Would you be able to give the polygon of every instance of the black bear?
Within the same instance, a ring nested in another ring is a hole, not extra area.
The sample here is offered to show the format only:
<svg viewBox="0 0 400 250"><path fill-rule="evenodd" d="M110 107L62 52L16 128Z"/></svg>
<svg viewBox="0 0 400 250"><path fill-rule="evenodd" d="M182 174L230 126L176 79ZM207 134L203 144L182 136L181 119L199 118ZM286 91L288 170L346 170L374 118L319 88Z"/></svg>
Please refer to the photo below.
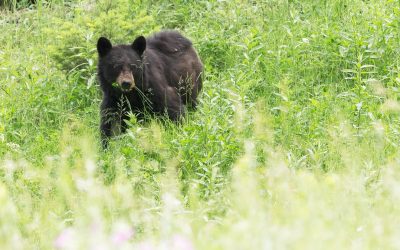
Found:
<svg viewBox="0 0 400 250"><path fill-rule="evenodd" d="M115 128L122 132L126 130L125 120L129 118L129 112L141 117L145 110L155 114L166 114L172 121L179 121L185 111L185 106L195 108L197 103L197 97L202 87L201 77L203 66L190 40L186 38L176 31L162 31L148 38L141 36L137 37L132 44L112 46L111 42L105 37L98 38L97 49L99 57L98 68L98 77L103 94L103 98L100 109L101 122L100 127L103 147L107 147L108 138L116 133Z"/></svg>

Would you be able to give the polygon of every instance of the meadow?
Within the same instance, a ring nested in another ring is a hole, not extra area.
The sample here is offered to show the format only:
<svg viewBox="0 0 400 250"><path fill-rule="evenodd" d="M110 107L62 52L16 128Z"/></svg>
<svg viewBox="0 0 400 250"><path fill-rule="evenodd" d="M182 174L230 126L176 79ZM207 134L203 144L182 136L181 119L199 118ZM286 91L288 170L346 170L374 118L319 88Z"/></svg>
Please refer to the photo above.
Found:
<svg viewBox="0 0 400 250"><path fill-rule="evenodd" d="M400 2L392 0L321 0L207 1L175 0L167 1L145 0L37 0L34 4L26 0L4 0L0 7L0 249L178 249L400 249L400 60ZM97 54L96 43L99 36L107 36L115 43L130 43L139 35L148 35L163 29L177 29L192 40L204 64L204 86L197 111L190 112L180 126L158 117L142 124L131 116L127 133L113 139L108 150L103 151L100 144L99 111L101 96L96 75Z"/></svg>

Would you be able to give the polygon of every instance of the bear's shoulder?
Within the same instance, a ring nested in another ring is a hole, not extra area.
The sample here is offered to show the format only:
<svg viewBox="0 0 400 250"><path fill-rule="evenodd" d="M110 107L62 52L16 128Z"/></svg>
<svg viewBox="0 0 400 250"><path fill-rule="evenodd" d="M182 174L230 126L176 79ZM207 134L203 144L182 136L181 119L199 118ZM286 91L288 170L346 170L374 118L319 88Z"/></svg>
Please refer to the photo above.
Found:
<svg viewBox="0 0 400 250"><path fill-rule="evenodd" d="M177 31L171 30L167 30L165 31L159 32L155 34L147 39L147 47L150 49L156 50L161 52L165 54L171 54L185 51L192 46L192 42Z"/></svg>

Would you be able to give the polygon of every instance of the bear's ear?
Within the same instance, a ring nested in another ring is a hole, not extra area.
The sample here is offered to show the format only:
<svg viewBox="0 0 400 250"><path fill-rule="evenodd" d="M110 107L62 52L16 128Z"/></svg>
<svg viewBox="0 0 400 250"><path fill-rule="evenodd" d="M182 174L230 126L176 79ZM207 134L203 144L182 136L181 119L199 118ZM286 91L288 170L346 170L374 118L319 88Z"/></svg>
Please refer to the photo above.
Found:
<svg viewBox="0 0 400 250"><path fill-rule="evenodd" d="M108 39L104 37L100 37L97 43L97 50L100 57L102 57L106 55L112 48L112 44L111 43Z"/></svg>
<svg viewBox="0 0 400 250"><path fill-rule="evenodd" d="M146 39L142 36L138 36L134 41L131 46L139 55L140 56L142 56L143 53L146 48Z"/></svg>

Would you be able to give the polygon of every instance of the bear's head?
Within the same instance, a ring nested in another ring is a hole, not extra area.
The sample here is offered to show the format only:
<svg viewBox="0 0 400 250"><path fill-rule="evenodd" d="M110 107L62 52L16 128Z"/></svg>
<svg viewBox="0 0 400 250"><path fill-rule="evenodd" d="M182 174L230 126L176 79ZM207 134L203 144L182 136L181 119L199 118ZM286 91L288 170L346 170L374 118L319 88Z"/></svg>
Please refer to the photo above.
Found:
<svg viewBox="0 0 400 250"><path fill-rule="evenodd" d="M119 88L124 92L128 92L134 89L138 81L141 81L143 72L143 65L142 60L144 51L146 47L146 39L142 36L138 36L131 45L120 45L112 46L111 41L104 37L100 37L97 43L97 49L99 57L98 69L100 77L108 84L112 84L116 83Z"/></svg>

